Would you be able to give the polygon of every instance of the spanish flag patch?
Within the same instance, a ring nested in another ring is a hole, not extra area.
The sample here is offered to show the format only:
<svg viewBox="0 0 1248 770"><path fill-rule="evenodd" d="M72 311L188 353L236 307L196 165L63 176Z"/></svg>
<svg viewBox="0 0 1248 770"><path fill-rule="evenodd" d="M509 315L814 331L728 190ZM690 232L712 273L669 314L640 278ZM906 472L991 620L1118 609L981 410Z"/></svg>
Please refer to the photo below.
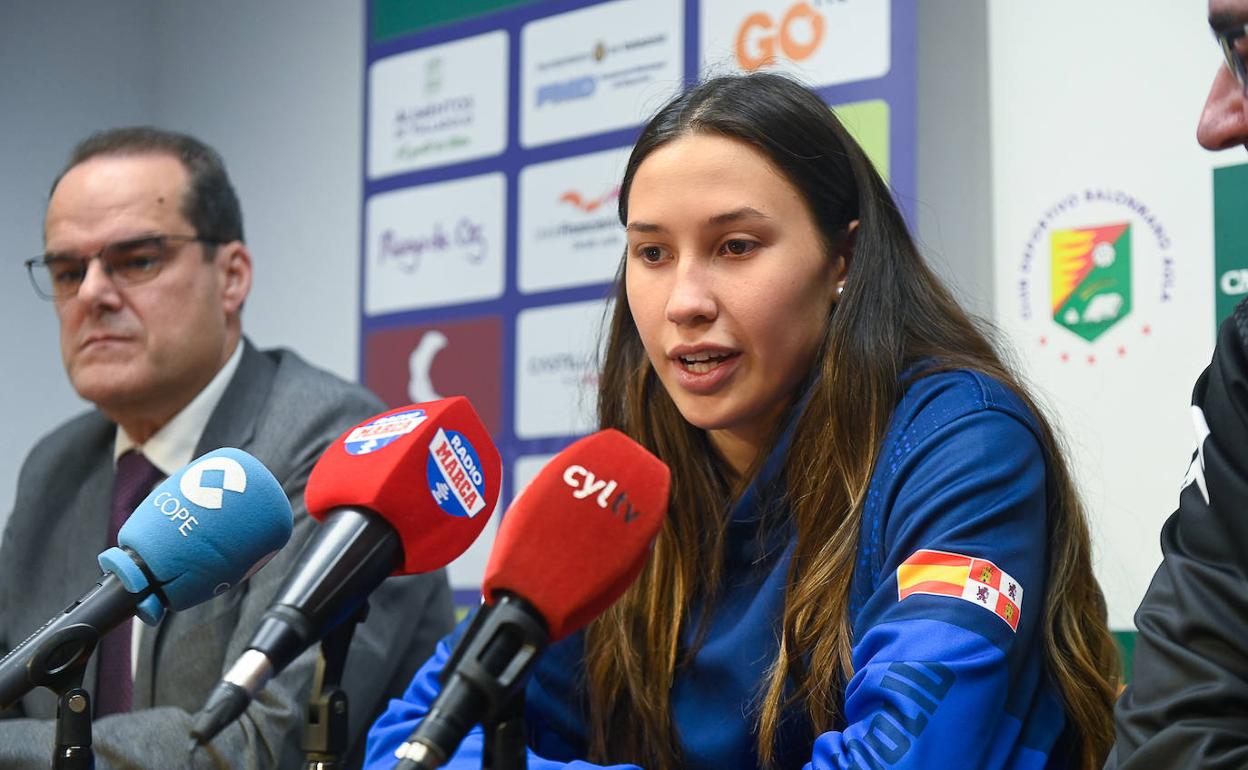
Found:
<svg viewBox="0 0 1248 770"><path fill-rule="evenodd" d="M962 599L990 610L1008 624L1013 631L1017 631L1023 595L1022 586L1009 575L989 561L950 552L923 549L914 553L898 567L897 574L899 601L913 594L943 595Z"/></svg>

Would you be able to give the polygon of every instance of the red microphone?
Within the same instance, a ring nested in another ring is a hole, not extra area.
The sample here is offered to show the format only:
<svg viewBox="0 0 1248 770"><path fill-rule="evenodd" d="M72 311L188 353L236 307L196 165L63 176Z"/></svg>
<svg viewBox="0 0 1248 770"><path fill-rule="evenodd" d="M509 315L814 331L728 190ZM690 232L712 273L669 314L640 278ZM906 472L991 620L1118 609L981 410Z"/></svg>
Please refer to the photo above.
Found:
<svg viewBox="0 0 1248 770"><path fill-rule="evenodd" d="M304 492L307 508L322 524L300 555L299 562L264 615L248 647L219 683L193 721L192 736L201 746L241 714L256 694L297 656L359 610L371 592L389 575L422 573L441 568L463 553L479 535L496 506L500 484L500 456L478 415L465 397L452 398L392 409L355 426L330 445L312 470Z"/></svg>
<svg viewBox="0 0 1248 770"><path fill-rule="evenodd" d="M557 641L583 627L619 598L643 568L667 509L671 473L666 465L618 430L605 430L576 441L551 460L506 511L487 565L483 588L484 604L457 645L442 674L443 689L420 724L398 752L400 770L431 770L445 764L474 724L491 722L506 709L511 712L537 656L550 641Z"/></svg>

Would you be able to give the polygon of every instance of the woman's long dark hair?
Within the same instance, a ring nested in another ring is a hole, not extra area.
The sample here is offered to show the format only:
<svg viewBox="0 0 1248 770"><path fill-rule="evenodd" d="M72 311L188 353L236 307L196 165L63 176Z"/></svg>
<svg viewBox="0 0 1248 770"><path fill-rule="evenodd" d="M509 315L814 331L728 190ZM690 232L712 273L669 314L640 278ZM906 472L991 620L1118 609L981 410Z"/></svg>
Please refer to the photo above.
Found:
<svg viewBox="0 0 1248 770"><path fill-rule="evenodd" d="M626 224L631 184L640 165L656 149L689 134L721 135L748 143L770 160L802 195L828 250L854 219L859 222L844 293L829 316L823 342L806 382L810 392L788 453L785 500L797 538L787 582L778 658L771 665L757 707L758 754L766 765L774 761L779 724L787 707L799 706L814 734L833 728L840 714L842 687L852 676L848 581L855 563L861 512L877 457L902 389L901 374L913 361L926 360L936 364L925 372L970 368L1004 382L1028 404L1039 422L1047 464L1048 588L1042 628L1047 672L1062 694L1073 738L1072 753L1080 767L1099 768L1113 740L1112 709L1120 672L1117 650L1106 625L1106 604L1093 574L1087 522L1060 447L1045 418L990 342L923 261L886 186L858 145L818 96L786 77L759 73L708 80L667 103L646 125L627 164L619 196L620 221ZM622 265L598 391L600 427L622 429L670 465L673 475L669 513L646 570L624 597L588 628L585 642L593 759L635 762L652 770L674 770L683 764L669 705L669 687L682 662L680 630L693 600L712 601L721 569L726 510L754 473L735 480L712 450L705 433L684 420L658 380L642 346L625 294Z"/></svg>

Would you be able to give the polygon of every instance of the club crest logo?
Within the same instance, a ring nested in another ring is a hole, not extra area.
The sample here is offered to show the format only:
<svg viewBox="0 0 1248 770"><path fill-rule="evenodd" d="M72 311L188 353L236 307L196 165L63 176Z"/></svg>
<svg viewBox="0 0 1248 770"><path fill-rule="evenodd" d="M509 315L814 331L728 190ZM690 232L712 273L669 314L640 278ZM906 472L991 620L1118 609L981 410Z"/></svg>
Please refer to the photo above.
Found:
<svg viewBox="0 0 1248 770"><path fill-rule="evenodd" d="M1131 226L1128 221L1103 226L1055 230L1051 237L1051 296L1054 321L1091 343L1129 314L1131 307Z"/></svg>
<svg viewBox="0 0 1248 770"><path fill-rule="evenodd" d="M1043 354L1051 354L1061 364L1102 365L1124 358L1147 344L1174 298L1177 275L1171 239L1157 212L1130 194L1119 190L1090 188L1061 198L1046 210L1029 232L1017 273L1017 314L1024 336Z"/></svg>

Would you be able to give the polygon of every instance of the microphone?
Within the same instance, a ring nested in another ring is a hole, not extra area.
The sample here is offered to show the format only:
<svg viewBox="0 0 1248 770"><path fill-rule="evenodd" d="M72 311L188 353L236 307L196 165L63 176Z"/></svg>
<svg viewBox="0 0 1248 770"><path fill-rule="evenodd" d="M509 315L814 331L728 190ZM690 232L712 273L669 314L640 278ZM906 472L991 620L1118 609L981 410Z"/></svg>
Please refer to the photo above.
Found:
<svg viewBox="0 0 1248 770"><path fill-rule="evenodd" d="M257 459L238 449L222 448L202 456L160 484L142 501L118 532L118 546L107 549L97 559L104 573L94 586L0 660L0 709L7 708L36 686L54 686L65 672L86 663L101 636L133 615L154 627L167 609L184 610L224 592L254 573L288 541L292 527L292 509L279 483Z"/></svg>
<svg viewBox="0 0 1248 770"><path fill-rule="evenodd" d="M424 719L395 755L401 760L395 770L432 770L445 764L474 724L491 721L515 702L538 655L548 643L566 637L603 612L634 581L645 564L667 508L671 473L666 465L618 430L604 430L574 442L549 462L504 514L483 581L484 604L462 637L442 674L442 689Z"/></svg>
<svg viewBox="0 0 1248 770"><path fill-rule="evenodd" d="M243 713L257 693L300 654L361 609L370 593L389 575L424 573L443 567L465 551L482 531L496 504L500 487L501 458L480 418L465 397L452 398L397 408L375 416L346 432L327 449L312 470L304 493L308 511L323 524L301 552L298 568L291 573L259 625L249 645L223 677L193 721L191 737L202 746Z"/></svg>

